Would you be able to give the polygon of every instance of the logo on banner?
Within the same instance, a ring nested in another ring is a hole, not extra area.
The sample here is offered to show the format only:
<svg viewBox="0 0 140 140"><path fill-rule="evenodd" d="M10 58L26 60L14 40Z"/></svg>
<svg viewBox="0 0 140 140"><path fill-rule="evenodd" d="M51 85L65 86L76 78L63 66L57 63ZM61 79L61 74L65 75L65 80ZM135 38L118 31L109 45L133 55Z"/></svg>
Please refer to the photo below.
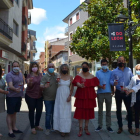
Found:
<svg viewBox="0 0 140 140"><path fill-rule="evenodd" d="M124 29L124 25L122 24L108 24L109 35L110 47L110 51L125 51L126 50L125 45Z"/></svg>

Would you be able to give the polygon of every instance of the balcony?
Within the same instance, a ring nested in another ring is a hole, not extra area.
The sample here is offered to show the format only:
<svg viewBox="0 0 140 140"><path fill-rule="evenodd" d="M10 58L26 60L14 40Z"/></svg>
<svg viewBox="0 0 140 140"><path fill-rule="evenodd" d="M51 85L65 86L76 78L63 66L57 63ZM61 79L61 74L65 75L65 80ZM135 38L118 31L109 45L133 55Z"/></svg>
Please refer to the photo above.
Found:
<svg viewBox="0 0 140 140"><path fill-rule="evenodd" d="M26 52L27 48L27 47L26 43L22 43L22 47L21 51L24 52Z"/></svg>
<svg viewBox="0 0 140 140"><path fill-rule="evenodd" d="M56 62L56 68L58 68L61 64L61 62Z"/></svg>
<svg viewBox="0 0 140 140"><path fill-rule="evenodd" d="M9 9L14 6L14 4L13 6L14 0L0 0L0 9Z"/></svg>
<svg viewBox="0 0 140 140"><path fill-rule="evenodd" d="M13 29L6 23L0 18L0 42L1 42L7 45L11 45L9 44L12 43L13 33Z"/></svg>
<svg viewBox="0 0 140 140"><path fill-rule="evenodd" d="M28 25L32 24L31 23L31 12L28 12Z"/></svg>
<svg viewBox="0 0 140 140"><path fill-rule="evenodd" d="M37 53L36 44L37 43L33 42L33 46L30 51L34 54L35 53Z"/></svg>
<svg viewBox="0 0 140 140"><path fill-rule="evenodd" d="M29 30L28 28L28 38L30 38L34 41L37 40L36 37L36 31L32 30Z"/></svg>
<svg viewBox="0 0 140 140"><path fill-rule="evenodd" d="M68 27L66 27L65 30L65 36L68 36Z"/></svg>

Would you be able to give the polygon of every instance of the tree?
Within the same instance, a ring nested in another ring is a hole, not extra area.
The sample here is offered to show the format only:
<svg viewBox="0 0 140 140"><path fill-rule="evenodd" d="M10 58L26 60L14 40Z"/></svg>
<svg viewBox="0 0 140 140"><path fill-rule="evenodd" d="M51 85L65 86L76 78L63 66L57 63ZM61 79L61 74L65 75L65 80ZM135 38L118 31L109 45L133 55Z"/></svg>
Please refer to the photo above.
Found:
<svg viewBox="0 0 140 140"><path fill-rule="evenodd" d="M78 27L75 33L76 34L73 34L72 42L70 48L72 52L75 52L80 56L87 59L88 60L95 60L99 61L101 57L102 58L108 58L109 60L110 63L121 55L125 56L128 61L129 54L128 56L128 52L129 50L128 43L128 38L127 36L125 37L126 41L126 51L121 51L113 52L115 51L110 52L109 44L108 29L108 23L115 23L116 16L120 14L120 12L121 12L127 16L128 16L128 9L123 7L123 5L122 0L90 0L90 2L89 4L83 3L83 5L84 6L80 7L84 9L84 11L88 12L90 16L88 20L84 22L83 27ZM137 31L134 40L136 41L135 46L136 44L136 49L133 49L134 52L140 51L139 48L138 40L137 39L140 33L140 32ZM128 26L129 25L125 24L125 28L128 28ZM137 56L138 53L137 52L135 56Z"/></svg>

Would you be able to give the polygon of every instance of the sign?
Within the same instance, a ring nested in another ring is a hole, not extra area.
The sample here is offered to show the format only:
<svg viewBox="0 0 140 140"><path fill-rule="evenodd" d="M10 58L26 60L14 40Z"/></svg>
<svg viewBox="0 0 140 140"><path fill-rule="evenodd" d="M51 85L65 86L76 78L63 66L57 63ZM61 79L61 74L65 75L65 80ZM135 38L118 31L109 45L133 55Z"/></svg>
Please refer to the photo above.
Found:
<svg viewBox="0 0 140 140"><path fill-rule="evenodd" d="M112 24L108 24L109 37L110 45L110 51L126 51L125 42L125 38L124 33L125 35L124 28L124 24L122 23L110 23Z"/></svg>
<svg viewBox="0 0 140 140"><path fill-rule="evenodd" d="M8 59L8 52L6 52L2 50L1 51L1 56L0 57L7 59Z"/></svg>

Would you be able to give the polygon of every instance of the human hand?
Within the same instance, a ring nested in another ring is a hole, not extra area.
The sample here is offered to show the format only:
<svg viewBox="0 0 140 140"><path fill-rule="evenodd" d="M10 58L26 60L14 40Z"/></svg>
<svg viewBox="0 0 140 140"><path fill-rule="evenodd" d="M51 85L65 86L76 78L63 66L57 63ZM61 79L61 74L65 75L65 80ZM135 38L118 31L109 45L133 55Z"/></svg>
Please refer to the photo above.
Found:
<svg viewBox="0 0 140 140"><path fill-rule="evenodd" d="M32 83L33 81L33 77L31 77L30 79L29 77L29 82Z"/></svg>
<svg viewBox="0 0 140 140"><path fill-rule="evenodd" d="M9 95L9 91L4 91L3 94L7 95L8 93Z"/></svg>
<svg viewBox="0 0 140 140"><path fill-rule="evenodd" d="M114 86L118 85L118 82L116 80L114 83Z"/></svg>
<svg viewBox="0 0 140 140"><path fill-rule="evenodd" d="M130 90L126 90L125 92L127 96L128 95L133 92L135 91L131 89Z"/></svg>
<svg viewBox="0 0 140 140"><path fill-rule="evenodd" d="M46 83L44 87L46 88L50 87L50 84L48 83Z"/></svg>
<svg viewBox="0 0 140 140"><path fill-rule="evenodd" d="M107 88L105 86L101 86L101 87L103 90Z"/></svg>
<svg viewBox="0 0 140 140"><path fill-rule="evenodd" d="M16 88L15 92L16 91L18 94L21 90L20 87Z"/></svg>
<svg viewBox="0 0 140 140"><path fill-rule="evenodd" d="M86 87L85 86L84 83L81 83L80 86L82 88Z"/></svg>
<svg viewBox="0 0 140 140"><path fill-rule="evenodd" d="M68 102L72 101L71 100L71 96L68 96L67 101Z"/></svg>

